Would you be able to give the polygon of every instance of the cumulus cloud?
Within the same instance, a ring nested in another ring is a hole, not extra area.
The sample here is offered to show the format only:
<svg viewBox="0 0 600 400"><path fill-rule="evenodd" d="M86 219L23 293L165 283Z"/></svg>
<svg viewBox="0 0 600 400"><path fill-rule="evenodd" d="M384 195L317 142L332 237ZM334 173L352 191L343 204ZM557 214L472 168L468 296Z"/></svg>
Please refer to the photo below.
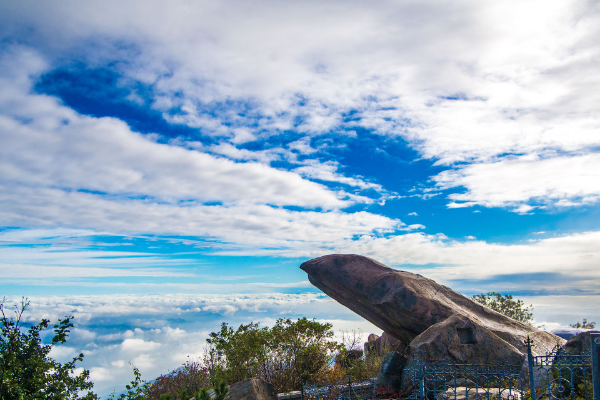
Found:
<svg viewBox="0 0 600 400"><path fill-rule="evenodd" d="M3 140L0 169L4 181L43 187L49 185L67 190L84 190L115 195L144 196L164 201L216 201L228 204L253 203L331 208L343 206L344 202L321 185L302 179L296 174L271 168L262 164L249 162L243 164L217 158L205 153L157 143L131 131L127 125L115 119L85 117L59 105L57 99L44 96L27 94L31 90L21 77L19 86L12 84L13 71L9 71L10 80L4 75L0 106L3 112L0 121L0 130ZM22 74L27 77L27 61L18 53L8 61L6 54L2 64L9 69L26 67Z"/></svg>
<svg viewBox="0 0 600 400"><path fill-rule="evenodd" d="M282 154L237 148L245 143L292 131L305 135L351 136L356 126L387 136L404 138L425 157L454 169L457 163L476 163L471 170L458 168L454 180L477 169L495 169L506 155L543 155L547 161L567 152L582 155L597 153L600 78L595 72L600 50L597 40L600 14L592 3L581 1L548 4L538 0L486 3L464 0L441 6L437 2L401 3L384 2L375 6L352 2L351 8L334 3L282 4L268 2L252 7L236 0L217 4L176 2L167 6L157 2L104 2L102 7L73 2L51 7L63 16L60 21L46 18L49 6L23 2L3 4L3 38L23 33L23 27L32 27L24 41L54 60L67 55L101 67L117 60L124 88L136 82L150 86L150 104L169 121L200 129L203 135L219 138L213 152L235 160L247 160L243 165L202 153L163 146L127 132L127 127L114 120L94 121L62 110L66 126L47 120L55 135L34 135L40 121L27 128L11 120L3 122L20 137L36 138L49 150L60 147L97 178L87 181L72 164L60 170L48 167L48 157L23 159L4 168L3 172L28 182L51 179L62 186L173 199L197 199L226 202L243 201L330 208L342 207L346 201L364 201L362 197L344 197L306 179L264 166ZM325 165L314 171L309 164L298 170L305 176L366 188L378 185L355 177L340 176ZM487 207L499 207L493 191L482 190L465 197ZM288 148L307 154L314 152L302 137ZM66 139L80 137L92 128L96 139L78 144ZM568 193L559 205L577 206L591 199L572 200ZM36 109L47 109L54 100L41 97L35 99ZM27 59L39 72L47 66L30 54ZM558 183L547 190L559 197L568 189ZM99 135L106 135L106 142L117 138L124 148L108 147ZM163 171L177 172L178 178L165 181ZM20 88L27 88L27 79L18 78ZM15 100L15 92L5 89L6 96ZM527 213L524 203L513 207ZM103 148L103 152L89 152L95 146ZM57 131L64 140L55 141ZM84 50L93 44L94 53Z"/></svg>
<svg viewBox="0 0 600 400"><path fill-rule="evenodd" d="M6 226L69 226L116 233L151 233L214 237L224 241L238 244L289 245L291 241L303 242L343 240L369 231L394 229L399 221L364 212L350 214L339 211L320 212L372 200L366 197L330 190L295 173L276 169L260 163L238 163L199 151L157 143L150 138L131 131L127 125L115 119L83 116L59 104L56 98L31 94L31 75L39 74L46 64L33 51L14 47L3 59L4 71L0 124L3 145L0 149L1 199L0 224ZM292 211L274 206L292 206L313 208L319 211ZM376 187L352 178L347 178L349 184ZM205 202L215 202L220 204L207 206ZM344 180L339 174L333 179Z"/></svg>
<svg viewBox="0 0 600 400"><path fill-rule="evenodd" d="M253 127L252 136L298 127L304 132L325 133L340 126L349 110L362 119L361 124L384 134L401 135L411 139L428 156L447 162L546 148L580 149L597 143L594 133L597 128L598 76L593 72L598 53L598 12L590 2L546 3L534 0L495 4L463 0L442 6L437 2L401 3L384 2L374 6L353 2L351 8L334 3L284 4L268 2L259 7L233 1L217 4L176 2L167 6L154 2L106 2L91 13L88 4L63 3L60 22L47 19L48 7L26 2L4 4L4 37L15 33L23 26L36 26L28 39L52 54L72 51L76 43L87 43L100 35L106 38L88 57L98 62L117 57L128 61L120 67L128 77L154 84L154 106L172 121L200 127L215 135L232 136L227 126ZM225 101L245 107L242 116L235 107L218 109ZM116 47L117 39L130 45L135 52ZM233 137L249 137L247 132Z"/></svg>

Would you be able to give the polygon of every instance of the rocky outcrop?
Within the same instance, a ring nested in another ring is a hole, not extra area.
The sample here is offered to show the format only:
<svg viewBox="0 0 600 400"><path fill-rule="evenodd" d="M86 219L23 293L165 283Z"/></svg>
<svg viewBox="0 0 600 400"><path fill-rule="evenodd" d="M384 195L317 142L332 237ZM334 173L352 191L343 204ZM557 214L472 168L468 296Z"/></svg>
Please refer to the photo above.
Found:
<svg viewBox="0 0 600 400"><path fill-rule="evenodd" d="M498 364L519 365L523 363L525 355L519 349L502 339L489 329L460 314L455 314L446 320L431 326L411 342L409 351L411 359L418 355L427 360L446 360L460 364Z"/></svg>
<svg viewBox="0 0 600 400"><path fill-rule="evenodd" d="M534 340L533 354L545 354L558 343L562 345L565 341L557 336L541 331L496 312L451 289L423 276L390 268L374 260L358 255L328 255L305 262L299 267L306 272L311 283L338 302L360 315L403 343L409 343L432 326L446 320L454 315L464 316L477 326L485 328L499 339L524 354L526 349L522 342L529 336Z"/></svg>
<svg viewBox="0 0 600 400"><path fill-rule="evenodd" d="M365 355L369 355L374 354L379 355L379 351L377 348L377 340L381 337L375 334L370 334L368 337L367 342L364 343L364 353Z"/></svg>
<svg viewBox="0 0 600 400"><path fill-rule="evenodd" d="M252 378L229 385L229 391L227 395L227 399L234 400L276 400L278 399L276 391L272 384L259 379Z"/></svg>
<svg viewBox="0 0 600 400"><path fill-rule="evenodd" d="M400 390L402 383L402 374L407 362L406 356L398 352L390 352L382 360L379 373L376 382L376 387L384 389L388 392L393 393Z"/></svg>
<svg viewBox="0 0 600 400"><path fill-rule="evenodd" d="M368 341L364 343L364 354L375 354L381 357L383 357L390 352L395 351L404 354L407 348L407 345L390 335L383 331L382 336L379 336L371 333L368 338Z"/></svg>
<svg viewBox="0 0 600 400"><path fill-rule="evenodd" d="M600 331L592 330L588 331L582 332L574 336L572 336L562 348L563 352L569 355L580 355L591 352L591 340L590 335L593 333L600 333Z"/></svg>
<svg viewBox="0 0 600 400"><path fill-rule="evenodd" d="M363 350L359 349L353 349L337 354L335 358L335 363L339 365L340 367L344 368L348 368L353 366L356 362L362 358L363 354Z"/></svg>

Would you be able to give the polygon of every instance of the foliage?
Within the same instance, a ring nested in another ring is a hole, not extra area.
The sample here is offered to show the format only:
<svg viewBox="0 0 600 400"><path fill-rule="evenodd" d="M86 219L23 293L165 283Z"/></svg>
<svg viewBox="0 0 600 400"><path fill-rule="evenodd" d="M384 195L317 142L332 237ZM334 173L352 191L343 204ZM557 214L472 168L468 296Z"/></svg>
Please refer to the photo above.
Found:
<svg viewBox="0 0 600 400"><path fill-rule="evenodd" d="M42 333L49 328L50 320L42 319L40 323L26 329L23 320L23 315L29 303L24 297L19 305L15 306L15 319L6 317L4 304L6 299L0 301L0 310L2 317L2 324L0 336L0 399L4 400L23 399L48 399L52 400L73 399L97 399L98 397L91 391L93 384L89 379L89 371L84 370L79 374L75 374L76 363L83 360L83 354L79 354L69 362L62 364L48 356L53 347L65 343L72 327L72 316L66 317L53 326L54 335L51 340L50 344L44 345L42 341ZM80 392L85 392L80 398Z"/></svg>
<svg viewBox="0 0 600 400"><path fill-rule="evenodd" d="M201 391L197 393L194 397L194 400L211 400L210 396L207 389L202 389Z"/></svg>
<svg viewBox="0 0 600 400"><path fill-rule="evenodd" d="M235 331L224 322L219 332L212 332L206 342L211 346L205 360L212 380L222 380L229 384L254 377L270 382L280 392L299 390L302 383L313 379L327 368L333 352L340 349L340 345L333 341L332 324L323 324L303 318L293 322L289 319L278 319L272 328L261 328L256 322L241 326Z"/></svg>
<svg viewBox="0 0 600 400"><path fill-rule="evenodd" d="M147 386L146 390L146 394L149 400L160 400L161 396L166 394L176 397L181 397L184 391L191 394L186 400L203 388L210 386L210 382L207 368L197 361L192 361L188 359L181 367L165 375L162 375Z"/></svg>
<svg viewBox="0 0 600 400"><path fill-rule="evenodd" d="M480 294L472 296L472 299L481 304L518 321L531 325L533 321L533 306L524 307L524 303L522 300L514 299L512 295L504 295L494 292L489 292L486 294Z"/></svg>
<svg viewBox="0 0 600 400"><path fill-rule="evenodd" d="M352 379L363 379L370 378L377 376L383 358L373 352L368 352L363 355L363 344L362 333L354 331L341 331L341 344L343 348L336 357L336 364L330 373L331 378L337 378L329 382L334 382L342 378L350 377ZM361 353L362 357L358 357Z"/></svg>
<svg viewBox="0 0 600 400"><path fill-rule="evenodd" d="M594 322L588 322L587 319L584 318L582 322L577 322L574 324L570 324L570 327L580 329L594 329L596 325L596 323Z"/></svg>
<svg viewBox="0 0 600 400"><path fill-rule="evenodd" d="M139 369L130 363L132 367L134 375L134 380L130 384L126 385L127 392L119 395L118 400L147 400L147 397L145 395L148 384L141 380L141 374ZM114 393L109 396L108 400L115 400Z"/></svg>
<svg viewBox="0 0 600 400"><path fill-rule="evenodd" d="M225 400L226 396L229 391L229 389L225 381L221 381L216 384L214 388L215 394L215 400Z"/></svg>
<svg viewBox="0 0 600 400"><path fill-rule="evenodd" d="M377 354L368 353L356 362L351 364L344 372L345 376L350 376L354 380L361 379L365 379L374 377L378 375L383 357L382 357Z"/></svg>

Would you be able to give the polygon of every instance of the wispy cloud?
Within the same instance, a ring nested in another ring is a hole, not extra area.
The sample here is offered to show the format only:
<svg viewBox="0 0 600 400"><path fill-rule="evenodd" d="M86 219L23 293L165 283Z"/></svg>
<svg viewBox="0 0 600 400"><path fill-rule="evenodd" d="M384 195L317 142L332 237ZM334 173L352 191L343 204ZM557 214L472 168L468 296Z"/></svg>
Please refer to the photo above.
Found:
<svg viewBox="0 0 600 400"><path fill-rule="evenodd" d="M433 178L439 187L444 189L458 187L463 187L466 191L462 193L452 194L448 197L454 202L449 203L450 207L481 205L487 207L502 207L511 208L518 212L527 212L537 207L572 207L596 203L600 198L600 154L587 154L583 155L563 156L550 158L530 157L521 157L482 164L472 164L456 170L444 171Z"/></svg>

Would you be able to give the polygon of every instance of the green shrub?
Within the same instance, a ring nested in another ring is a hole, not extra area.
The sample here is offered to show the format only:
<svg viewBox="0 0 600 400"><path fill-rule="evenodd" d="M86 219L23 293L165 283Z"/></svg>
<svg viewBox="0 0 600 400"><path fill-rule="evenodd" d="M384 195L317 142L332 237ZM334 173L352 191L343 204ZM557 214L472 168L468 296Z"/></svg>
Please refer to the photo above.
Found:
<svg viewBox="0 0 600 400"><path fill-rule="evenodd" d="M75 374L76 364L83 360L83 354L79 354L69 362L62 364L48 356L53 347L65 343L73 325L73 316L67 316L53 326L54 334L49 345L42 344L41 333L49 328L49 320L43 318L41 322L26 329L23 324L22 317L30 303L24 297L20 304L15 307L15 318L7 318L5 311L5 298L0 303L0 312L2 316L0 335L0 399L4 400L37 399L99 399L91 390L94 384L89 380L89 370L84 370L79 374Z"/></svg>

